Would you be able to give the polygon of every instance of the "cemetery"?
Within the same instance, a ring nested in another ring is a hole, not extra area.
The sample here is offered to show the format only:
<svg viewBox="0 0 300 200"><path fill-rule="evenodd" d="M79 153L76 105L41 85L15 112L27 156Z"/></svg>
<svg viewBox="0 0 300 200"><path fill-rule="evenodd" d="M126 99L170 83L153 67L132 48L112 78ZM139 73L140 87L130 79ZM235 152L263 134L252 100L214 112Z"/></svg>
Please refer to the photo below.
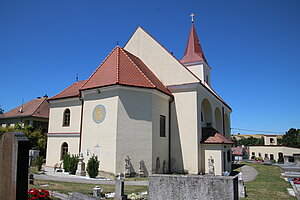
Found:
<svg viewBox="0 0 300 200"><path fill-rule="evenodd" d="M60 199L145 199L201 199L220 198L225 196L229 199L235 199L247 197L244 199L255 199L259 196L265 197L263 190L265 188L279 198L285 196L286 199L294 199L294 197L284 195L289 183L280 177L281 171L278 166L271 166L247 163L250 166L258 170L259 174L255 177L253 181L247 182L247 178L243 182L243 175L241 173L234 176L196 175L179 175L155 174L148 177L150 178L134 178L138 181L126 181L132 178L125 178L125 173L128 166L128 159L124 161L124 172L113 180L98 177L94 173L95 178L89 178L85 170L85 162L79 154L76 170L74 176L63 171L65 169L53 171L54 169L43 166L37 174L28 176L29 162L29 155L28 140L23 133L6 133L1 137L0 144L0 160L1 167L6 173L2 169L0 174L1 184L0 197L8 197L11 199L29 199L33 197L43 198L52 195L51 198ZM43 176L48 178L53 177L57 178L61 177L61 181L41 180ZM298 179L290 179L294 188L297 189ZM298 165L297 158L295 158L296 164L291 165ZM268 179L272 180L267 186ZM62 191L68 187L69 191ZM14 162L15 167L11 167ZM144 181L140 187L139 184Z"/></svg>

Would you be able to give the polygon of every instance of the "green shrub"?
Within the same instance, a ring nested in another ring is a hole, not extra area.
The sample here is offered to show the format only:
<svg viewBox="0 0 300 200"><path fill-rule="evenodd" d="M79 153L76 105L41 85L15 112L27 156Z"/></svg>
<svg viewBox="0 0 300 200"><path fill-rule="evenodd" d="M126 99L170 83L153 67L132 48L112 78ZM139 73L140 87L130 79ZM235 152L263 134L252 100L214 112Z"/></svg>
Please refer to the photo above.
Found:
<svg viewBox="0 0 300 200"><path fill-rule="evenodd" d="M69 172L70 168L70 163L69 165L70 161L70 157L71 158L70 154L66 153L63 158L63 167L65 172Z"/></svg>
<svg viewBox="0 0 300 200"><path fill-rule="evenodd" d="M93 178L97 177L99 172L99 164L98 157L93 155L88 161L87 166L87 171L90 177Z"/></svg>
<svg viewBox="0 0 300 200"><path fill-rule="evenodd" d="M74 155L72 155L69 160L69 174L75 174L77 169L77 165L79 160L78 161L78 156Z"/></svg>
<svg viewBox="0 0 300 200"><path fill-rule="evenodd" d="M38 170L38 171L42 171L41 170L43 163L43 156L38 156L36 162L36 166Z"/></svg>

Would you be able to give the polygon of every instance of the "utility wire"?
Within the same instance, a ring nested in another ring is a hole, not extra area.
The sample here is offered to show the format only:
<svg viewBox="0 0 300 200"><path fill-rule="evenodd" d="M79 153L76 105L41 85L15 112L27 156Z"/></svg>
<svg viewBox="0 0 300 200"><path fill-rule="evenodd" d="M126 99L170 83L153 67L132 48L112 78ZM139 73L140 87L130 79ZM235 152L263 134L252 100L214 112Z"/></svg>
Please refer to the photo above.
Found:
<svg viewBox="0 0 300 200"><path fill-rule="evenodd" d="M275 133L280 134L284 133L284 131L280 132L280 131L275 132L277 131L271 131L257 130L242 129L240 128L230 128L233 130L245 131L252 132L269 133Z"/></svg>

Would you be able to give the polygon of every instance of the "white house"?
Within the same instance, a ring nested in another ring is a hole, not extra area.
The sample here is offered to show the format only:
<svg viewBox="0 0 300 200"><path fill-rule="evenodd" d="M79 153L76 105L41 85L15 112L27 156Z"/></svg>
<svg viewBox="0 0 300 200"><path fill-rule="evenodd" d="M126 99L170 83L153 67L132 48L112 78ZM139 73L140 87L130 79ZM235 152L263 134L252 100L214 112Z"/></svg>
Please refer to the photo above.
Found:
<svg viewBox="0 0 300 200"><path fill-rule="evenodd" d="M101 171L112 174L124 172L124 160L129 155L132 173L139 173L140 162L144 161L145 165L144 169L146 175L157 173L174 172L180 173L185 172L193 174L204 173L213 173L220 176L224 171L231 171L231 162L230 117L231 109L211 87L210 78L211 67L207 63L196 33L194 22L192 24L184 57L179 61L155 39L142 28L138 27L123 49L117 46L87 80L76 82L58 94L48 99L50 106L50 114L46 166L53 166L60 161L66 152L73 154L83 153L86 163L90 156L94 154L99 157Z"/></svg>

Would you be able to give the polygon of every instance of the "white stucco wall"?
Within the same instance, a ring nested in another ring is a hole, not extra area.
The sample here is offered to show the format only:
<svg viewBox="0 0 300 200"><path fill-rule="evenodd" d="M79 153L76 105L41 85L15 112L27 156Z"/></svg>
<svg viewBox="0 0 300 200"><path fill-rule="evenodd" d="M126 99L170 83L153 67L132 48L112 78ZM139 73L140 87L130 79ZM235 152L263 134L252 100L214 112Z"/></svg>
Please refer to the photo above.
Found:
<svg viewBox="0 0 300 200"><path fill-rule="evenodd" d="M168 160L168 124L166 132L167 137L163 138L159 138L159 115L161 114L166 116L166 124L168 122L168 97L154 90L149 90L134 88L123 87L119 89L119 96L118 117L116 155L116 173L120 172L124 172L124 161L126 156L130 156L132 167L131 172L139 174L139 164L142 159L145 163L146 168L145 175L156 173L156 158L160 157L162 167L163 160ZM162 171L161 167L159 171Z"/></svg>
<svg viewBox="0 0 300 200"><path fill-rule="evenodd" d="M78 133L80 132L81 112L82 102L78 99L80 98L65 98L67 99L55 100L51 100L50 103L49 126L48 131L50 133ZM63 126L63 119L64 111L67 109L71 110L70 111L70 126Z"/></svg>
<svg viewBox="0 0 300 200"><path fill-rule="evenodd" d="M209 166L208 161L211 156L214 160L215 175L222 175L223 172L226 171L230 172L231 170L231 157L229 161L227 158L227 151L230 150L231 150L231 145L217 144L202 144L203 162L204 169L202 169L205 174L209 173ZM225 169L224 166L224 158L225 160Z"/></svg>
<svg viewBox="0 0 300 200"><path fill-rule="evenodd" d="M159 173L167 172L169 169L168 164L169 166L169 99L170 98L165 95L159 94L157 92L152 94L152 136L153 134L152 143L152 155L153 153L152 162L152 173L155 173L156 167L156 160L158 156L160 160L160 168L156 170ZM165 125L166 127L165 132L166 136L164 137L160 137L160 115L166 116L165 121ZM163 164L165 160L165 169L163 169Z"/></svg>
<svg viewBox="0 0 300 200"><path fill-rule="evenodd" d="M273 145L269 146L249 146L249 156L251 159L253 151L255 153L255 157L259 157L259 154L260 152L263 159L265 156L265 154L268 154L268 158L270 159L270 154L273 154L274 156L274 160L276 160L277 161L279 157L278 158L278 153L283 153L283 156L293 156L293 154L300 154L300 148L287 147L283 146L276 146Z"/></svg>
<svg viewBox="0 0 300 200"><path fill-rule="evenodd" d="M132 167L131 172L138 173L139 171L139 161L144 160L147 171L151 174L152 156L152 109L151 111L152 104L152 100L151 93L146 93L128 89L123 89L119 89L118 123L117 127L116 166L117 166L116 173L120 172L124 173L125 168L124 163L125 157L128 156L131 160Z"/></svg>
<svg viewBox="0 0 300 200"><path fill-rule="evenodd" d="M82 91L84 102L84 107L83 112L84 112L82 133L81 152L83 152L86 162L92 155L97 153L96 148L100 148L99 156L100 164L99 170L113 173L115 172L116 154L116 141L117 121L118 99L118 90L114 89L110 90L101 89L101 93L99 93L95 90ZM106 110L106 115L104 119L101 123L97 124L93 119L92 115L95 107L100 104L104 106Z"/></svg>
<svg viewBox="0 0 300 200"><path fill-rule="evenodd" d="M143 29L139 27L132 36L125 46L124 49L135 55L141 59L160 80L165 85L175 85L179 84L199 82L199 80L192 75L180 62L165 49L147 33Z"/></svg>
<svg viewBox="0 0 300 200"><path fill-rule="evenodd" d="M210 73L211 69L206 63L202 62L194 62L196 63L191 63L185 64L183 65L187 68L203 82L207 82L210 86Z"/></svg>
<svg viewBox="0 0 300 200"><path fill-rule="evenodd" d="M174 92L174 102L172 102L171 111L171 170L175 172L182 172L182 170L187 171L192 174L197 174L199 169L198 162L198 146L200 142L198 136L198 130L197 107L197 93L193 88L188 91L184 92Z"/></svg>
<svg viewBox="0 0 300 200"><path fill-rule="evenodd" d="M79 134L76 135L78 136L71 136L66 134L62 134L60 135L54 136L48 135L47 142L46 162L46 166L54 167L55 164L60 162L61 154L61 147L64 142L66 142L68 145L68 152L71 154L78 154L79 152Z"/></svg>

